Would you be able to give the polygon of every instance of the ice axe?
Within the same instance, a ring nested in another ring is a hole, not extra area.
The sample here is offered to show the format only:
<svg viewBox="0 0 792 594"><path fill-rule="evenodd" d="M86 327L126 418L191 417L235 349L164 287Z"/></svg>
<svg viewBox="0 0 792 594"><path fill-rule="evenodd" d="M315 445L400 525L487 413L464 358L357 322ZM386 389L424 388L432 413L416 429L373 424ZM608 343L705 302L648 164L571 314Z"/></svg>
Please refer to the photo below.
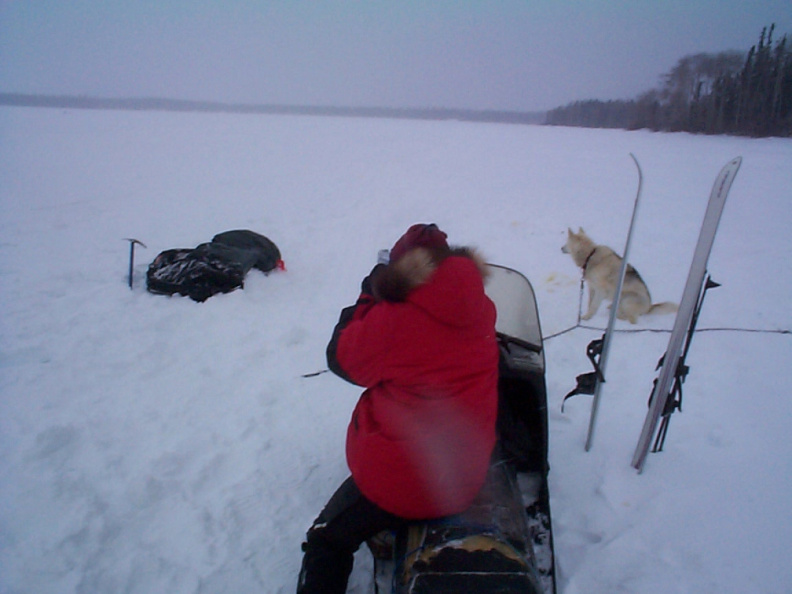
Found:
<svg viewBox="0 0 792 594"><path fill-rule="evenodd" d="M131 290L133 287L133 272L134 262L135 244L139 244L144 248L148 248L145 244L138 240L133 238L125 238L125 240L130 242L130 251L129 264L128 283Z"/></svg>

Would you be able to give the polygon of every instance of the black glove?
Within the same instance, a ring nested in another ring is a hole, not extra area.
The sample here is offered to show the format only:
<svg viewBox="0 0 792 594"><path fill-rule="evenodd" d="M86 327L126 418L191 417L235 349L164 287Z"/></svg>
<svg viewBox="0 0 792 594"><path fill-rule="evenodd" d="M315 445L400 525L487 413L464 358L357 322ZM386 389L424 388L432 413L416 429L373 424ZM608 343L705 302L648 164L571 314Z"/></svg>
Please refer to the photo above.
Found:
<svg viewBox="0 0 792 594"><path fill-rule="evenodd" d="M364 278L361 284L361 292L362 294L374 297L373 284L373 279L381 273L386 267L386 265L381 263L377 263L371 271L368 276Z"/></svg>

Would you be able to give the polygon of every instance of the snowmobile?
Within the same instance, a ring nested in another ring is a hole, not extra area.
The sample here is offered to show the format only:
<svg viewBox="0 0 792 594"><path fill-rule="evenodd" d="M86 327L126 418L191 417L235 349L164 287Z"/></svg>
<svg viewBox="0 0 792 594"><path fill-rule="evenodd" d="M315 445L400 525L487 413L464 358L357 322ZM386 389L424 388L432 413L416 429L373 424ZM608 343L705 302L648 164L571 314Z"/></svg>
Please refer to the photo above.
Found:
<svg viewBox="0 0 792 594"><path fill-rule="evenodd" d="M517 271L497 265L488 265L490 273L485 290L496 306L498 314L496 329L501 353L500 360L498 427L499 442L491 464L486 484L471 507L462 514L433 521L416 523L394 534L385 533L369 541L368 545L374 557L375 589L378 594L477 594L500 593L555 594L555 566L548 485L548 430L544 351L535 295L529 280Z"/></svg>

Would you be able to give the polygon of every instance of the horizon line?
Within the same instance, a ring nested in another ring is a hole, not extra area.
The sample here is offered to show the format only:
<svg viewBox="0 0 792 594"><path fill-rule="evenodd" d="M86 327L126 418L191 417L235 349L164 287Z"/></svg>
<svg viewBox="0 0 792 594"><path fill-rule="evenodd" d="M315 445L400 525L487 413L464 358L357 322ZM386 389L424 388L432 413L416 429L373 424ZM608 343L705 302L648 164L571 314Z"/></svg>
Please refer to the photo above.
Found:
<svg viewBox="0 0 792 594"><path fill-rule="evenodd" d="M548 111L526 111L433 107L420 108L414 107L355 107L318 105L259 104L150 97L106 98L81 95L60 95L0 92L0 105L34 107L91 109L113 109L133 111L171 111L217 113L250 113L284 115L310 115L434 120L457 119L467 121L534 124L543 124Z"/></svg>

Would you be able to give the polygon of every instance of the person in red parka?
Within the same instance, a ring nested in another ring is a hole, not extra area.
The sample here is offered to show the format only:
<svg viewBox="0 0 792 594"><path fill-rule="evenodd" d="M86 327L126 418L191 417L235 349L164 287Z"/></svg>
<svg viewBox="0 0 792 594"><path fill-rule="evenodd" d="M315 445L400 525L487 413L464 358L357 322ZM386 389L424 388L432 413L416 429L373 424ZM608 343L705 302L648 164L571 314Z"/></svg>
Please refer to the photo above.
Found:
<svg viewBox="0 0 792 594"><path fill-rule="evenodd" d="M342 378L365 388L354 410L347 434L346 455L351 477L340 486L307 533L297 593L344 594L353 563L353 554L363 542L386 529L395 530L410 521L432 519L462 512L472 503L485 481L496 438L498 363L494 305L484 292L485 264L473 249L448 247L446 234L433 224L413 224L392 248L388 265L378 264L363 282L357 303L343 310L327 349L328 367Z"/></svg>

